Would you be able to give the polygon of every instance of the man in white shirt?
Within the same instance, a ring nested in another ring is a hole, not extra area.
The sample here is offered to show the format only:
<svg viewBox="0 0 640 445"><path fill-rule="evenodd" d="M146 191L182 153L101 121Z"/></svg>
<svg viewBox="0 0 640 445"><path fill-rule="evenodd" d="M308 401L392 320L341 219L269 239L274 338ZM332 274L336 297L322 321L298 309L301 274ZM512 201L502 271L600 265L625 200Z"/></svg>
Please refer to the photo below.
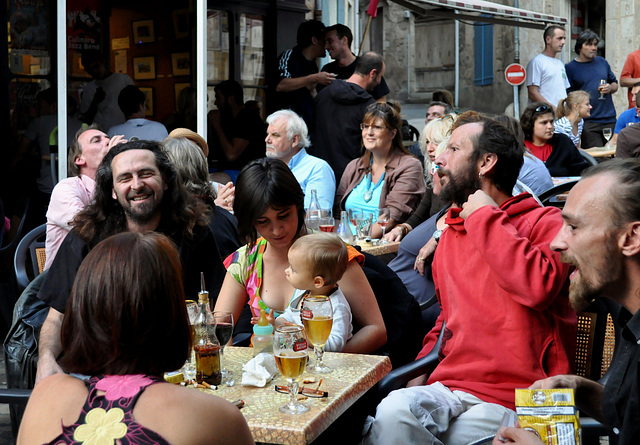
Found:
<svg viewBox="0 0 640 445"><path fill-rule="evenodd" d="M89 50L82 53L82 63L85 71L94 79L83 87L80 111L84 115L83 121L87 123L97 123L106 131L113 126L125 122L125 116L120 109L117 102L119 93L125 86L134 84L133 80L126 74L110 72L106 67L104 58L98 50Z"/></svg>
<svg viewBox="0 0 640 445"><path fill-rule="evenodd" d="M300 184L305 196L305 208L308 208L312 190L316 190L320 207L324 209L332 209L336 188L335 174L327 162L307 153L306 148L311 145L308 135L308 131L305 121L297 114L291 110L280 110L267 117L268 128L265 140L266 144L266 156L279 159L287 164Z"/></svg>
<svg viewBox="0 0 640 445"><path fill-rule="evenodd" d="M110 138L116 135L123 135L127 140L136 137L141 140L151 140L161 142L169 136L166 128L163 124L146 119L145 117L147 109L146 104L146 96L139 88L133 85L129 85L122 89L118 96L118 104L128 121L124 123L111 127L107 133Z"/></svg>
<svg viewBox="0 0 640 445"><path fill-rule="evenodd" d="M536 102L543 102L549 104L555 112L559 102L563 99L567 97L566 89L570 87L563 62L555 57L562 49L566 41L565 31L561 26L551 25L545 29L544 34L545 47L544 51L531 60L526 68L529 103Z"/></svg>
<svg viewBox="0 0 640 445"><path fill-rule="evenodd" d="M72 176L62 180L54 187L47 212L47 226L45 246L46 258L44 269L48 269L52 263L63 240L71 229L70 223L78 212L92 201L95 185L95 176L102 159L112 146L126 141L122 135L110 138L94 125L84 129L79 130L70 146L68 160L68 171Z"/></svg>

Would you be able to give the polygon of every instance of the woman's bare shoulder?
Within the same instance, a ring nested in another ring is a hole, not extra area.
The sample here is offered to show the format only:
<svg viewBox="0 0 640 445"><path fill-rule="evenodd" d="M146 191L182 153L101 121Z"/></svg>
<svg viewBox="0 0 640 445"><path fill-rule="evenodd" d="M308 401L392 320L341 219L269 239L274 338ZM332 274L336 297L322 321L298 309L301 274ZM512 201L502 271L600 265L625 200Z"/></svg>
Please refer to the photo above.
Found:
<svg viewBox="0 0 640 445"><path fill-rule="evenodd" d="M160 434L171 443L178 444L193 444L206 443L221 444L228 443L249 444L253 442L249 429L243 416L238 408L222 398L191 388L185 388L177 385L167 384L157 384L148 388L138 402L134 411L134 416L138 422ZM158 410L157 406L162 406L163 410Z"/></svg>

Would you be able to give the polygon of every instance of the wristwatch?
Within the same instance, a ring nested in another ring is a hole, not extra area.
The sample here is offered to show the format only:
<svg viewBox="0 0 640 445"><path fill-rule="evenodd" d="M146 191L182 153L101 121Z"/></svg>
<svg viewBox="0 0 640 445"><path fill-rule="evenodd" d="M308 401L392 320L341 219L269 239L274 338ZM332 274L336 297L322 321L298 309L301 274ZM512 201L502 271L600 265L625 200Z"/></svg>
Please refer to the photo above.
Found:
<svg viewBox="0 0 640 445"><path fill-rule="evenodd" d="M443 232L443 231L439 229L435 231L434 232L432 236L436 242L437 243L439 243L440 238Z"/></svg>

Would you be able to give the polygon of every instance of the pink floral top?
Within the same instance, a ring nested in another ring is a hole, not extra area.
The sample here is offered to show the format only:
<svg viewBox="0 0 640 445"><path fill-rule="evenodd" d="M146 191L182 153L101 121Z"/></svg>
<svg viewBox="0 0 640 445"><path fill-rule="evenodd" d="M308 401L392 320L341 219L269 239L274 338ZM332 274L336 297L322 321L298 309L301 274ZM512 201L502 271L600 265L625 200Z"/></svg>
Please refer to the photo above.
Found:
<svg viewBox="0 0 640 445"><path fill-rule="evenodd" d="M142 426L134 420L132 412L139 397L149 385L165 381L158 377L142 375L93 376L87 383L89 394L78 420L73 424L68 426L62 425L63 432L49 444L76 444L97 445L118 443L123 445L170 444L162 436Z"/></svg>

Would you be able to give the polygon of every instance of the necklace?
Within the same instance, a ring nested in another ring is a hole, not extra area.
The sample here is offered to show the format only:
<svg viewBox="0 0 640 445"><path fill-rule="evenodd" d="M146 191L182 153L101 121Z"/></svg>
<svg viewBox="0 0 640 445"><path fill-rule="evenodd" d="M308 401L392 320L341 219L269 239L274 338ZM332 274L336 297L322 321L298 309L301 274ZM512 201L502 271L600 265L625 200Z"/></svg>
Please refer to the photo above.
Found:
<svg viewBox="0 0 640 445"><path fill-rule="evenodd" d="M372 183L372 171L371 171L367 174L366 178L367 180L366 184L367 188L365 192L364 193L363 198L366 203L370 202L373 196ZM384 171L379 181L383 179L384 179L385 173ZM371 157L370 164L371 167L373 163L373 157ZM375 185L374 188L375 190Z"/></svg>

